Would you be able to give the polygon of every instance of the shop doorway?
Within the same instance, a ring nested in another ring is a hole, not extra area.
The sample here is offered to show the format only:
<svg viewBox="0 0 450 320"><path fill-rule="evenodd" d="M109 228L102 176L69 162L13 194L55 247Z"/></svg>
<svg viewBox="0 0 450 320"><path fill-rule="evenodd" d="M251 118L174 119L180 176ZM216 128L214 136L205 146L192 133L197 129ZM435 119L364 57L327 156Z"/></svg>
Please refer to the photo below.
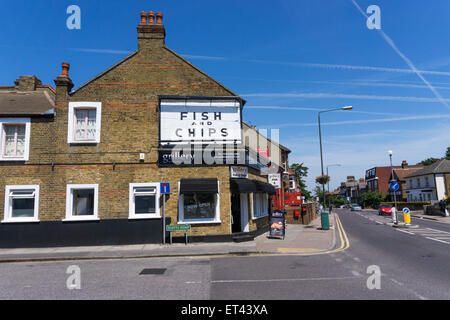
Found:
<svg viewBox="0 0 450 320"><path fill-rule="evenodd" d="M232 194L231 199L231 208L233 221L232 226L232 233L249 232L248 206L248 194Z"/></svg>
<svg viewBox="0 0 450 320"><path fill-rule="evenodd" d="M231 203L232 223L232 233L242 232L241 231L241 227L240 206L240 194L232 194L231 197Z"/></svg>

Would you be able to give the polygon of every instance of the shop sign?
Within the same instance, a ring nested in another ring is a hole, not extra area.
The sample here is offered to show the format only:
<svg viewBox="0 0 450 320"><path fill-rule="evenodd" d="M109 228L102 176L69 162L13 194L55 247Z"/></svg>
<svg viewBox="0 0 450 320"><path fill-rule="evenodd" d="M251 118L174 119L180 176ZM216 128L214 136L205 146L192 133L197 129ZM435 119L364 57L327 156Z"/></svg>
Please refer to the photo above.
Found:
<svg viewBox="0 0 450 320"><path fill-rule="evenodd" d="M231 178L248 178L248 167L235 166L231 166L230 169L230 174Z"/></svg>
<svg viewBox="0 0 450 320"><path fill-rule="evenodd" d="M235 143L241 143L242 139L241 118L241 105L240 100L233 98L210 98L206 99L194 98L180 98L174 97L170 98L161 99L160 104L160 140L161 144L168 143L201 143L214 142L223 144L232 142Z"/></svg>
<svg viewBox="0 0 450 320"><path fill-rule="evenodd" d="M159 166L176 166L209 165L236 164L245 164L245 149L227 148L210 149L208 150L200 148L179 148L176 147L172 148L161 148L158 153L159 153L158 162Z"/></svg>
<svg viewBox="0 0 450 320"><path fill-rule="evenodd" d="M268 174L268 183L272 185L277 189L281 188L281 179L280 174L276 173L277 174Z"/></svg>

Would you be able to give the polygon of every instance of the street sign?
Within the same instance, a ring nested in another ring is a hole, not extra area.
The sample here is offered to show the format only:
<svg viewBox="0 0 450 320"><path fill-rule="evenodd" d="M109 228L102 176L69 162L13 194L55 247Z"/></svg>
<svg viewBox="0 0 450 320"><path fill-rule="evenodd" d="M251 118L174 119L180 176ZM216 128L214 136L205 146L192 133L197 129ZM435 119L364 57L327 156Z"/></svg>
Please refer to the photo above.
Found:
<svg viewBox="0 0 450 320"><path fill-rule="evenodd" d="M410 213L410 209L406 207L404 208L402 209L404 210L402 210L404 214L409 214Z"/></svg>
<svg viewBox="0 0 450 320"><path fill-rule="evenodd" d="M166 231L170 232L175 231L187 231L191 229L191 225L185 224L183 225L166 225Z"/></svg>
<svg viewBox="0 0 450 320"><path fill-rule="evenodd" d="M160 183L160 193L163 194L170 194L170 183Z"/></svg>
<svg viewBox="0 0 450 320"><path fill-rule="evenodd" d="M272 185L277 189L281 188L281 177L279 173L275 173L277 174L268 174L268 183Z"/></svg>
<svg viewBox="0 0 450 320"><path fill-rule="evenodd" d="M390 190L393 191L397 191L399 189L399 185L398 183L394 181L395 182L391 182L389 185Z"/></svg>

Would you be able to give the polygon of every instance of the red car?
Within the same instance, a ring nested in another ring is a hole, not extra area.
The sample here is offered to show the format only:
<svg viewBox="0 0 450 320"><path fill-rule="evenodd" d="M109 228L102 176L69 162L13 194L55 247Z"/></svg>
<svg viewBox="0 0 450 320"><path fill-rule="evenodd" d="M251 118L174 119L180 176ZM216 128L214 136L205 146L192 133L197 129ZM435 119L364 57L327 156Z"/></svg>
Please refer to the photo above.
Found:
<svg viewBox="0 0 450 320"><path fill-rule="evenodd" d="M381 204L379 208L378 214L381 215L391 215L392 213L392 206L389 204Z"/></svg>

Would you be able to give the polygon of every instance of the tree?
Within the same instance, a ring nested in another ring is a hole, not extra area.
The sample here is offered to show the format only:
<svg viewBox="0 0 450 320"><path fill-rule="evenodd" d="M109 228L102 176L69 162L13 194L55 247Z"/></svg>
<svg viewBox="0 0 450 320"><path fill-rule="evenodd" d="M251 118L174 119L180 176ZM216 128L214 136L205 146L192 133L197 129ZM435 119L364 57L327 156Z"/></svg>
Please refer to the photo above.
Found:
<svg viewBox="0 0 450 320"><path fill-rule="evenodd" d="M370 206L373 207L376 205L380 204L382 202L386 201L387 196L381 193L377 192L368 191L363 194L362 197L363 206L366 207Z"/></svg>
<svg viewBox="0 0 450 320"><path fill-rule="evenodd" d="M425 166L426 166L430 165L439 160L440 159L434 158L428 158L424 160L423 160L417 164L421 164Z"/></svg>
<svg viewBox="0 0 450 320"><path fill-rule="evenodd" d="M341 205L344 205L345 204L345 200L341 197L335 197L332 201L334 206L337 207Z"/></svg>
<svg viewBox="0 0 450 320"><path fill-rule="evenodd" d="M301 163L299 164L295 163L292 163L294 164L290 165L290 169L295 173L295 178L297 183L301 190L302 194L305 198L306 200L310 200L312 197L311 198L311 194L306 188L306 184L304 180L305 177L307 177L309 168L303 165L305 164Z"/></svg>
<svg viewBox="0 0 450 320"><path fill-rule="evenodd" d="M446 154L445 153L445 158L446 160L450 160L450 147L447 147Z"/></svg>
<svg viewBox="0 0 450 320"><path fill-rule="evenodd" d="M322 189L321 186L317 185L316 186L314 191L315 197L319 197L319 203L324 203L324 194Z"/></svg>

